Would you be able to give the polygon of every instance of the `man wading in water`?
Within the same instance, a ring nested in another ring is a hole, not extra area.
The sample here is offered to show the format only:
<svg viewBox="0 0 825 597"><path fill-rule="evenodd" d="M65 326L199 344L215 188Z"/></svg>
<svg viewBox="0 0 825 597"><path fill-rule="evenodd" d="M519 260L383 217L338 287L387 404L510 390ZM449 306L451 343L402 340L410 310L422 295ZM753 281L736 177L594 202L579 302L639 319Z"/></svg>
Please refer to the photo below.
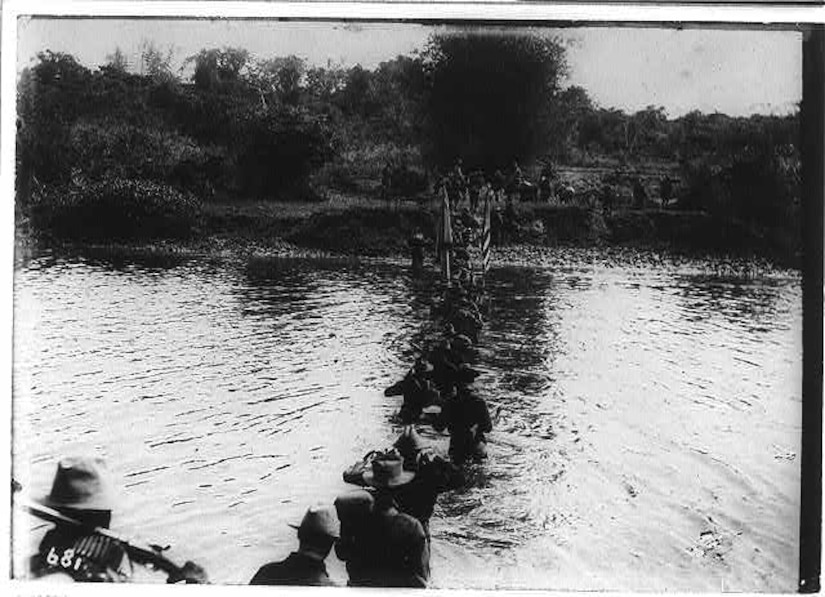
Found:
<svg viewBox="0 0 825 597"><path fill-rule="evenodd" d="M337 497L335 504L341 524L341 537L335 548L338 557L346 563L350 586L395 587L425 588L429 578L429 546L424 529L418 519L399 511L392 491L409 483L415 477L415 473L403 470L403 461L398 451L393 450L374 458L371 469L363 473L363 483L373 488L372 492L365 490L359 490Z"/></svg>
<svg viewBox="0 0 825 597"><path fill-rule="evenodd" d="M429 523L439 494L450 489L458 488L464 484L464 478L461 469L439 454L430 446L425 443L412 425L407 425L393 445L403 460L403 469L416 473L411 481L400 485L392 490L396 504L399 510L416 518L421 524L429 541ZM371 459L376 452L370 452L363 460L346 470L343 476L345 482L365 487L364 473L371 464Z"/></svg>
<svg viewBox="0 0 825 597"><path fill-rule="evenodd" d="M428 540L430 539L429 522L439 493L459 487L464 484L464 478L459 468L433 451L430 447L425 444L413 426L407 426L394 444L404 461L404 468L416 472L412 481L399 487L394 493L396 502L402 511L416 518L422 525Z"/></svg>
<svg viewBox="0 0 825 597"><path fill-rule="evenodd" d="M299 550L292 553L283 561L267 564L260 568L251 581L251 585L297 585L320 586L335 586L334 582L329 578L324 561L339 536L338 525L333 512L328 508L309 508L299 526L289 525L298 530Z"/></svg>
<svg viewBox="0 0 825 597"><path fill-rule="evenodd" d="M432 426L438 431L443 431L445 427L450 432L450 441L449 452L453 462L458 465L463 464L468 458L479 459L486 457L486 442L485 433L492 431L492 423L486 402L469 387L477 373L469 367L464 366L456 373L456 395L444 402L440 416Z"/></svg>

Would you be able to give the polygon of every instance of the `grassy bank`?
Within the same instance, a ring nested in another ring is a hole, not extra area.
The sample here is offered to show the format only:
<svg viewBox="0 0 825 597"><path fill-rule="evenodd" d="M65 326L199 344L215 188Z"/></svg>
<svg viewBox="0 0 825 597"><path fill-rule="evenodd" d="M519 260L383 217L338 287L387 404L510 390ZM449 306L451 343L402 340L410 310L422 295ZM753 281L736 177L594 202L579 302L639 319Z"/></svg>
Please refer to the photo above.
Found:
<svg viewBox="0 0 825 597"><path fill-rule="evenodd" d="M23 212L17 214L18 246L36 243L49 245L116 246L134 251L210 254L295 254L363 256L404 255L408 240L417 229L433 245L437 217L435 203L427 197L411 200L386 202L364 193L352 194L327 190L323 199L308 202L242 201L227 198L200 202L187 234L169 238L155 235L67 236L59 234L63 228L45 230ZM626 206L605 212L599 204L554 205L527 202L515 204L515 213L493 221L493 243L503 245L562 246L612 246L649 248L687 254L759 257L786 267L798 267L800 257L788 243L735 219L702 212L659 208L632 209ZM132 229L141 232L145 229L137 226Z"/></svg>

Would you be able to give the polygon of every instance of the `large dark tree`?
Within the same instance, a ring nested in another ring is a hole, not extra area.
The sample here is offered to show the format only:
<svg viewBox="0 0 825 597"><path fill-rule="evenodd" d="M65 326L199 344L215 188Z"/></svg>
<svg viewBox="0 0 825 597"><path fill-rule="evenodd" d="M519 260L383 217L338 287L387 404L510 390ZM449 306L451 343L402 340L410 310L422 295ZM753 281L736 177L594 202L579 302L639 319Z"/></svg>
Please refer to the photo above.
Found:
<svg viewBox="0 0 825 597"><path fill-rule="evenodd" d="M486 32L440 34L431 37L422 57L429 84L428 113L428 155L431 161L442 166L461 156L468 165L490 168L507 166L515 159L529 161L546 150L553 102L566 71L565 50L558 40L536 33Z"/></svg>

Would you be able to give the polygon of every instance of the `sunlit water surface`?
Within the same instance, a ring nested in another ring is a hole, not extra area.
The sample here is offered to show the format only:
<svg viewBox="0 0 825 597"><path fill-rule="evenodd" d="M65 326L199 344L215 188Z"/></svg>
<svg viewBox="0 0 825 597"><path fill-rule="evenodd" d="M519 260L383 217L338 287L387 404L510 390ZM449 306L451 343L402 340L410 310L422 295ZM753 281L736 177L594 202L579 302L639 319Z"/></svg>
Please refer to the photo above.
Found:
<svg viewBox="0 0 825 597"><path fill-rule="evenodd" d="M547 259L495 267L488 278L490 318L481 340L479 391L496 415L487 462L469 470L470 485L440 498L432 526L432 584L436 587L794 591L797 566L801 400L801 281L794 273L771 271L734 276L716 262L673 262L647 253L614 258L596 251L560 250ZM297 544L290 527L312 503L329 503L346 488L340 473L370 449L388 445L397 433L398 398L385 398L381 391L401 377L414 358L413 346L431 321L432 277L412 278L404 263L292 259L120 258L109 255L59 256L44 254L17 263L14 299L14 474L34 498L47 492L59 456L91 452L105 457L121 495L112 526L124 534L172 545L170 557L201 562L216 583L246 583L261 564L285 557ZM17 571L44 526L19 514L15 547ZM345 568L332 555L327 561L333 578L345 584ZM423 426L422 434L445 450L448 439Z"/></svg>

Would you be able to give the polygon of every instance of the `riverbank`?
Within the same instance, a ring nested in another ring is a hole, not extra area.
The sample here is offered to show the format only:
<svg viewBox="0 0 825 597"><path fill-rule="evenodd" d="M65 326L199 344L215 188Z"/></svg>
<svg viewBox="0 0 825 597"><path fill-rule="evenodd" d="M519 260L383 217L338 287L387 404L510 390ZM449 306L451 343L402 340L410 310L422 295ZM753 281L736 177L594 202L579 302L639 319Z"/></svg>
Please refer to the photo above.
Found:
<svg viewBox="0 0 825 597"><path fill-rule="evenodd" d="M408 238L419 229L430 246L434 246L437 212L432 201L387 201L332 193L326 200L313 202L221 201L204 202L198 227L186 238L98 242L68 241L37 231L18 215L17 222L17 250L33 245L67 248L115 248L122 251L153 254L383 257L406 256ZM494 221L494 245L499 248L517 246L537 248L582 247L649 249L674 255L723 257L735 260L764 260L782 267L799 269L801 258L779 242L740 222L704 213L660 209L619 209L609 213L582 205L563 206L534 203L518 203L513 217L497 227Z"/></svg>

